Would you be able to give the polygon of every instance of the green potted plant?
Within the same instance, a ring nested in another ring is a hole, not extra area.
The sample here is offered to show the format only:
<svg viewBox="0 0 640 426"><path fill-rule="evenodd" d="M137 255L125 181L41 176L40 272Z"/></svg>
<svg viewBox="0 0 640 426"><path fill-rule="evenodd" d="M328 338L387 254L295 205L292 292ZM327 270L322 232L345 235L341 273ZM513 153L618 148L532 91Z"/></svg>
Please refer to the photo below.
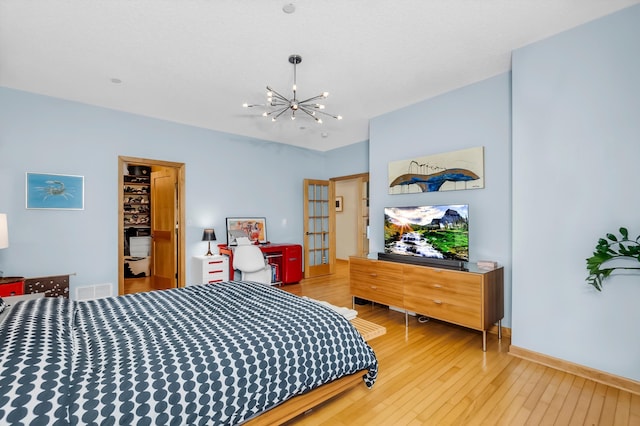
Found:
<svg viewBox="0 0 640 426"><path fill-rule="evenodd" d="M640 263L640 235L635 240L629 239L627 227L619 227L620 238L613 234L607 233L605 238L599 239L592 256L586 259L589 275L586 280L588 284L593 286L598 291L602 291L602 283L605 278L609 277L614 270L640 270L640 266L615 266L611 261L615 259L634 259ZM605 263L612 264L609 268Z"/></svg>

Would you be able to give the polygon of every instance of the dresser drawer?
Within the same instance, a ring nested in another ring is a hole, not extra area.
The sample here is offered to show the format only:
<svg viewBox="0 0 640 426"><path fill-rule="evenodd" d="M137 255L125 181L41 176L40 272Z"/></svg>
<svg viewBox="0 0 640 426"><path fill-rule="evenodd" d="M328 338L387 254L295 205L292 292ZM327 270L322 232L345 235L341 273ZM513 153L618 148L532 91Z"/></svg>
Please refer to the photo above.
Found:
<svg viewBox="0 0 640 426"><path fill-rule="evenodd" d="M392 306L403 307L402 270L402 265L366 259L356 258L350 258L350 287L352 295L376 302Z"/></svg>
<svg viewBox="0 0 640 426"><path fill-rule="evenodd" d="M22 295L24 294L24 281L17 281L15 282L0 284L0 297L6 297Z"/></svg>
<svg viewBox="0 0 640 426"><path fill-rule="evenodd" d="M217 271L221 271L222 269L226 269L226 264L227 262L223 259L217 259L213 260L207 260L203 261L202 268L205 273Z"/></svg>
<svg viewBox="0 0 640 426"><path fill-rule="evenodd" d="M351 288L351 295L386 305L398 307L403 307L403 295L401 285L398 284L396 288L385 285L381 285L372 280L367 282L362 282L352 283Z"/></svg>
<svg viewBox="0 0 640 426"><path fill-rule="evenodd" d="M476 329L483 329L482 304L482 277L474 274L406 266L404 272L404 300L406 309L428 316Z"/></svg>
<svg viewBox="0 0 640 426"><path fill-rule="evenodd" d="M228 280L228 274L227 272L219 271L211 271L202 277L205 284L209 284L226 281Z"/></svg>

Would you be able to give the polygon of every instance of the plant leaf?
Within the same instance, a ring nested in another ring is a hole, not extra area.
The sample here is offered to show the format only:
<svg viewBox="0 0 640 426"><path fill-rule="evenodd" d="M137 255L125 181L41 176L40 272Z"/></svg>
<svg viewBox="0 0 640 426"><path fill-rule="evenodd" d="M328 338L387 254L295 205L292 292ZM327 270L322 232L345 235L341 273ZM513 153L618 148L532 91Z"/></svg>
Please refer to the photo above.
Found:
<svg viewBox="0 0 640 426"><path fill-rule="evenodd" d="M624 239L628 239L628 232L627 228L623 227L620 227L619 231L621 235L622 235Z"/></svg>

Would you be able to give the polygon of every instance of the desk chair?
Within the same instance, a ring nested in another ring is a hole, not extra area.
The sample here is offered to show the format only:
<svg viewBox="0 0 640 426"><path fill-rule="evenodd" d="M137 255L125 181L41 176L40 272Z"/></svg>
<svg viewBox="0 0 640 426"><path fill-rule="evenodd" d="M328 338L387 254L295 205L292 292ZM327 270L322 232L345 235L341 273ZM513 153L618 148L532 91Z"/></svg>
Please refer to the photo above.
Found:
<svg viewBox="0 0 640 426"><path fill-rule="evenodd" d="M271 284L271 280L272 272L271 267L265 259L263 254L259 247L253 244L245 237L240 237L236 239L238 245L233 252L233 268L241 271L241 280L246 281L253 281L266 284Z"/></svg>

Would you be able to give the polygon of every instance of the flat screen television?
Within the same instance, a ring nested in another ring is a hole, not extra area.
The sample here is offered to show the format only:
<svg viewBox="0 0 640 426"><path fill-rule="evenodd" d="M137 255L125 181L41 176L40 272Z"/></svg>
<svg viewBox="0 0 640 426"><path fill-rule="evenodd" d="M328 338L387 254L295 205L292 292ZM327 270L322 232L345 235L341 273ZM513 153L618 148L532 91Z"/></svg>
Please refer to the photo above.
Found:
<svg viewBox="0 0 640 426"><path fill-rule="evenodd" d="M432 205L428 206L392 207L384 208L384 223L385 253L419 258L464 261L469 261L468 214L468 205Z"/></svg>

